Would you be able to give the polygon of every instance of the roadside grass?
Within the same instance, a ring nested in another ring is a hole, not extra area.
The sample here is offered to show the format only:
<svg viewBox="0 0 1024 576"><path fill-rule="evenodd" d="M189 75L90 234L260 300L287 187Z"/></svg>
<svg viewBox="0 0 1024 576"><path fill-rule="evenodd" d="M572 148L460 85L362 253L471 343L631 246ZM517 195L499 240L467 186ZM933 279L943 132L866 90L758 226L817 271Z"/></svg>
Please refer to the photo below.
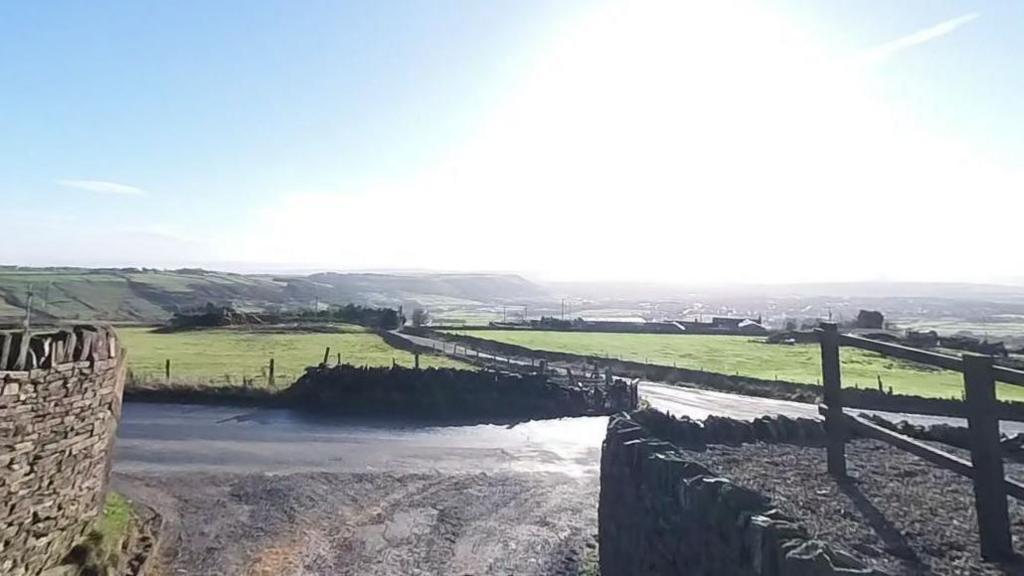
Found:
<svg viewBox="0 0 1024 576"><path fill-rule="evenodd" d="M587 547L582 557L578 571L578 576L600 576L600 566L598 549L596 545Z"/></svg>
<svg viewBox="0 0 1024 576"><path fill-rule="evenodd" d="M322 363L325 348L330 347L330 363L335 363L340 352L342 362L360 366L390 367L393 361L408 368L414 365L413 354L390 346L377 335L359 327L345 325L330 333L285 331L218 329L165 333L158 333L149 328L131 327L118 328L117 332L128 352L128 367L136 381L157 386L165 381L165 360L171 360L171 382L177 384L240 385L247 381L255 387L267 387L269 360L275 358L275 388L285 388L301 376L305 368ZM474 368L470 365L442 357L423 354L420 359L420 367Z"/></svg>
<svg viewBox="0 0 1024 576"><path fill-rule="evenodd" d="M75 574L113 574L122 563L124 549L128 540L136 529L137 519L130 503L118 493L111 491L107 493L102 511L92 524L82 541L73 548L66 560L70 566L77 566Z"/></svg>
<svg viewBox="0 0 1024 576"><path fill-rule="evenodd" d="M451 333L478 337L540 350L599 356L734 375L748 376L769 380L775 379L810 384L820 384L821 372L820 348L815 344L783 345L766 344L763 338L735 336L629 334L527 331L451 331ZM963 383L961 374L885 357L875 353L851 348L841 350L843 385L848 387L877 388L879 376L885 389L892 387L894 393L907 394L929 397L961 398ZM998 391L999 399L1024 401L1024 388L1000 384Z"/></svg>
<svg viewBox="0 0 1024 576"><path fill-rule="evenodd" d="M107 496L103 512L96 525L95 530L100 539L102 550L111 551L116 551L120 549L120 544L132 522L134 514L130 503L118 493L110 491Z"/></svg>

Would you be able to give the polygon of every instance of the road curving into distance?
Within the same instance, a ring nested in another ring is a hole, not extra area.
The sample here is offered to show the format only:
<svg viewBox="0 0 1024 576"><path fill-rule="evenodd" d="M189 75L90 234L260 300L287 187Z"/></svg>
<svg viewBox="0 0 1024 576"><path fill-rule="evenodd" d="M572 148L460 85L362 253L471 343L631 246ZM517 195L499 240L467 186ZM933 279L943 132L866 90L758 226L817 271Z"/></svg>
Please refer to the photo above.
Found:
<svg viewBox="0 0 1024 576"><path fill-rule="evenodd" d="M311 417L288 409L238 408L185 405L125 403L115 453L115 469L122 471L155 471L166 470L264 472L316 471L349 472L368 470L466 472L495 470L562 473L574 476L596 474L606 417L563 418L519 423L435 426L383 419L328 419ZM814 405L645 382L640 383L640 394L655 409L700 420L711 414L749 420L764 415L819 418ZM947 423L964 426L962 419L876 412L893 421L906 419L917 424ZM1010 434L1024 432L1024 423L1003 421L1003 432Z"/></svg>
<svg viewBox="0 0 1024 576"><path fill-rule="evenodd" d="M162 573L182 575L231 574L274 574L391 576L409 574L500 574L580 576L587 562L594 562L600 452L608 417L580 417L514 423L436 426L389 419L321 418L286 409L130 403L124 405L114 456L113 487L133 500L144 502L163 514L165 530L159 563ZM640 394L653 408L700 420L712 414L748 420L766 414L817 418L816 406L647 382L640 382ZM947 418L887 414L889 418L925 423L957 421ZM1004 432L1024 431L1020 423L1003 422Z"/></svg>

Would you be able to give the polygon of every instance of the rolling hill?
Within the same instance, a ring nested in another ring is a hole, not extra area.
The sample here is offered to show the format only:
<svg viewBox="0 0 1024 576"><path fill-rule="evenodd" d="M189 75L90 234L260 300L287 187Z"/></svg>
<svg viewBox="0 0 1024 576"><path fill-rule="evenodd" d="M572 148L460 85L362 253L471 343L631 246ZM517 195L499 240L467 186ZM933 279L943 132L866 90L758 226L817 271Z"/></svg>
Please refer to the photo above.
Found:
<svg viewBox="0 0 1024 576"><path fill-rule="evenodd" d="M164 320L176 311L209 303L228 304L240 309L297 308L315 305L351 303L376 306L423 305L443 314L446 310L488 308L507 302L527 302L550 299L545 289L518 276L509 274L417 274L321 273L309 275L276 275L240 274L192 269L173 270L0 267L0 320L8 323L23 318L29 291L33 293L33 317L38 321L67 320L89 320L150 322Z"/></svg>

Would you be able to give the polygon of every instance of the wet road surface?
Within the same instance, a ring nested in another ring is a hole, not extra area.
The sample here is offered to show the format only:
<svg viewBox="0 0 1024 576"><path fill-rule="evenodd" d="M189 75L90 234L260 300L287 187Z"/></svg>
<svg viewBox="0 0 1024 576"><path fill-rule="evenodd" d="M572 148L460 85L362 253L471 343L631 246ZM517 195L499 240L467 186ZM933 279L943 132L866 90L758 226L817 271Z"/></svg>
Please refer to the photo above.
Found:
<svg viewBox="0 0 1024 576"><path fill-rule="evenodd" d="M115 470L130 472L167 470L292 472L311 470L337 472L376 471L408 472L421 471L462 472L493 471L558 472L576 476L595 473L607 419L603 417L570 418L499 425L428 426L395 420L375 419L332 419L314 418L286 409L210 407L189 405L125 403L115 451Z"/></svg>
<svg viewBox="0 0 1024 576"><path fill-rule="evenodd" d="M577 476L596 473L607 419L603 417L567 418L502 425L493 424L433 426L383 419L326 419L309 417L287 409L247 408L125 403L115 453L115 469L125 471L185 470L286 472L291 471L439 471L443 472L490 471L557 472ZM711 414L749 420L769 413L795 417L818 418L815 405L745 396L645 382L640 385L641 396L655 409L700 420ZM894 421L905 419L918 424L947 423L964 426L962 419L877 412ZM1024 432L1024 423L1002 421L1004 433Z"/></svg>

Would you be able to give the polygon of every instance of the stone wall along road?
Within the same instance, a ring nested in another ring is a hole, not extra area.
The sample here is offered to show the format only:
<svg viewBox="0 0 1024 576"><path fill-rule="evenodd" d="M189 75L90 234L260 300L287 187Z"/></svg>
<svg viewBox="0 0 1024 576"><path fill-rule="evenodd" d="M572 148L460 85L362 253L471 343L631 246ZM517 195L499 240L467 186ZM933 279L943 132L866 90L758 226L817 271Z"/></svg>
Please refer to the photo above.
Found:
<svg viewBox="0 0 1024 576"><path fill-rule="evenodd" d="M24 332L0 332L0 432L0 573L6 576L33 575L59 563L84 532L103 504L110 463L110 454L121 406L121 395L124 382L124 359L112 330L81 326L57 332L37 333L26 339Z"/></svg>
<svg viewBox="0 0 1024 576"><path fill-rule="evenodd" d="M599 515L601 572L604 576L671 575L830 576L834 574L874 574L858 561L813 538L791 518L779 512L763 494L739 486L717 476L696 462L687 460L675 446L655 436L638 421L628 415L611 417L602 453ZM816 434L797 436L822 436L819 423L805 419L805 424L819 429ZM754 426L736 423L751 432Z"/></svg>

